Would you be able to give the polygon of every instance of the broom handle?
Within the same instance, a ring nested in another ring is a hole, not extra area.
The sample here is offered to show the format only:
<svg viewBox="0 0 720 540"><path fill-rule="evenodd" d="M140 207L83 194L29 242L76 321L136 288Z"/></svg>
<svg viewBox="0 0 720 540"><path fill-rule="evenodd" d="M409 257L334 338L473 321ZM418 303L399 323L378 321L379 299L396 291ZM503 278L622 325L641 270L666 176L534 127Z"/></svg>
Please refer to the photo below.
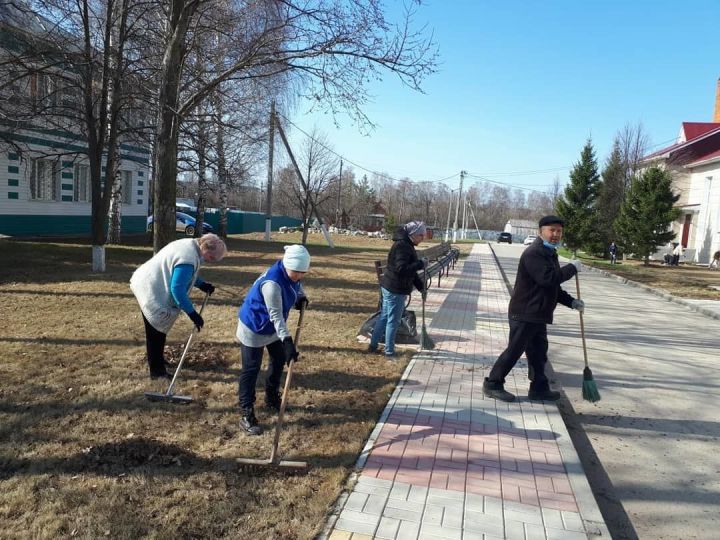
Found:
<svg viewBox="0 0 720 540"><path fill-rule="evenodd" d="M168 388L165 395L169 396L172 395L172 391L177 377L180 372L188 351L193 340L197 332L197 327L193 324L193 329L184 349L183 353L176 369L174 375ZM209 298L209 293L206 293L202 304L199 313L201 315Z"/></svg>
<svg viewBox="0 0 720 540"><path fill-rule="evenodd" d="M589 367L588 363L586 343L585 337L583 316L583 312L579 310L581 335L583 348L585 367ZM577 299L581 300L580 292L579 277L577 273L575 275L577 295Z"/></svg>
<svg viewBox="0 0 720 540"><path fill-rule="evenodd" d="M270 459L270 463L276 463L280 436L287 399L289 392L295 360L293 358L288 367L281 403L279 411ZM299 342L305 308L303 303L301 307L294 338L294 341L296 348Z"/></svg>

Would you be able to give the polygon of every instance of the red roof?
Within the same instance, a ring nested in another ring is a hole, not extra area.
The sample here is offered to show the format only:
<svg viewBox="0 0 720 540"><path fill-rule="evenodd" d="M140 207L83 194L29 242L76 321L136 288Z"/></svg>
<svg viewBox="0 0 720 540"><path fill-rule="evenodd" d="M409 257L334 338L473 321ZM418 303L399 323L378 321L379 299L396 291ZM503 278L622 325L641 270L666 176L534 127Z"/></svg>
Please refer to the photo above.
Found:
<svg viewBox="0 0 720 540"><path fill-rule="evenodd" d="M714 129L720 127L720 123L686 122L682 122L682 129L685 135L686 140L689 141Z"/></svg>
<svg viewBox="0 0 720 540"><path fill-rule="evenodd" d="M707 154L699 157L687 165L692 165L709 160L715 158L720 158L720 149L719 149Z"/></svg>
<svg viewBox="0 0 720 540"><path fill-rule="evenodd" d="M673 152L682 148L690 148L697 143L696 139L705 139L705 136L713 136L720 133L720 123L708 123L684 122L682 126L687 139L685 142L676 143L643 157L641 161L644 161ZM693 134L692 138L688 135Z"/></svg>

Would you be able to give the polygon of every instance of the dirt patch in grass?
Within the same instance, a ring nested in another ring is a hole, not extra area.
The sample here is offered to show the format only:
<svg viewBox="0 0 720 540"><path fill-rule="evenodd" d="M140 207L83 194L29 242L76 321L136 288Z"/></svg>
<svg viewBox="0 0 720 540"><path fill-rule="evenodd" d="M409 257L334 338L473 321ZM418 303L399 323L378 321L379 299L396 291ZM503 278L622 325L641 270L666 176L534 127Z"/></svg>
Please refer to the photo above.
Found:
<svg viewBox="0 0 720 540"><path fill-rule="evenodd" d="M246 437L238 430L237 381L240 351L234 340L238 305L255 278L282 254L282 244L296 242L300 235L278 235L276 243L259 242L255 236L229 239L230 255L218 265L205 265L200 274L218 287L204 314L207 325L195 341L178 384L178 394L191 394L196 400L187 406L148 402L143 391L165 391L165 385L150 383L144 358L144 333L140 312L127 284L134 269L152 255L147 239L107 248L108 271L100 275L90 273L90 247L81 241L0 241L0 298L4 312L0 348L0 538L139 538L312 538L323 525L325 517L412 353L407 350L397 363L364 354L354 335L365 318L374 311L378 295L372 260L385 257L391 242L364 238L340 237L335 251L323 246L322 236L311 236L312 270L304 282L311 302L300 344L302 353L290 398L292 408L280 443L283 458L310 462L310 473L298 476L238 470L236 457L269 458L273 430L260 437ZM168 361L176 363L192 326L183 316L168 337ZM275 417L262 406L262 374L258 386L258 417L270 429Z"/></svg>
<svg viewBox="0 0 720 540"><path fill-rule="evenodd" d="M673 295L684 298L697 299L720 300L720 290L712 288L720 286L720 272L708 269L707 267L685 264L678 266L664 266L660 263L652 261L647 267L640 261L631 260L620 261L614 266L605 261L583 258L583 263L605 270L627 279L641 283L656 289L660 289Z"/></svg>

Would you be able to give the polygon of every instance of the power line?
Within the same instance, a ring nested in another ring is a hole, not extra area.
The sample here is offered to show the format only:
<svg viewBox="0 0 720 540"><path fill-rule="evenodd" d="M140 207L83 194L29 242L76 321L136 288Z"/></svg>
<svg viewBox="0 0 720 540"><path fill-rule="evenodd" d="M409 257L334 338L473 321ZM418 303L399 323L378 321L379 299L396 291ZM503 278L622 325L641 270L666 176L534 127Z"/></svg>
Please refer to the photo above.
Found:
<svg viewBox="0 0 720 540"><path fill-rule="evenodd" d="M327 146L297 125L284 115L277 113L278 116L282 116L284 120L315 143L319 145L337 157L359 169L379 177L384 178L393 182L399 182L400 180L388 174L379 172L364 166L350 159L346 156L340 154L333 149ZM444 182L459 175L459 173L455 173L444 178L437 180L429 180L421 181L409 180L414 183L435 182Z"/></svg>

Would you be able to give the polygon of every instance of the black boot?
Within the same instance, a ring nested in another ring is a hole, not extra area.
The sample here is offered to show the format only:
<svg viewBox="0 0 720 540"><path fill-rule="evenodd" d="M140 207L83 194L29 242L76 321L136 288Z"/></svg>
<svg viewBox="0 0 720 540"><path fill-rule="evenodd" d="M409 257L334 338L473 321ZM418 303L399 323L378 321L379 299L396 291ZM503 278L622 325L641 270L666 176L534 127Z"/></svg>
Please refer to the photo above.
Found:
<svg viewBox="0 0 720 540"><path fill-rule="evenodd" d="M528 394L528 398L533 401L557 401L561 396L560 392L551 390L548 382L539 384L531 383Z"/></svg>
<svg viewBox="0 0 720 540"><path fill-rule="evenodd" d="M486 396L506 402L512 402L516 399L514 395L506 391L502 382L498 382L490 381L486 377L483 384L483 391Z"/></svg>
<svg viewBox="0 0 720 540"><path fill-rule="evenodd" d="M253 408L248 408L242 410L242 416L240 422L240 426L247 434L252 435L260 435L263 431L256 418Z"/></svg>
<svg viewBox="0 0 720 540"><path fill-rule="evenodd" d="M270 409L276 412L279 412L281 406L282 398L282 394L276 391L266 391L265 396L265 406ZM289 413L291 409L286 403L285 413Z"/></svg>

